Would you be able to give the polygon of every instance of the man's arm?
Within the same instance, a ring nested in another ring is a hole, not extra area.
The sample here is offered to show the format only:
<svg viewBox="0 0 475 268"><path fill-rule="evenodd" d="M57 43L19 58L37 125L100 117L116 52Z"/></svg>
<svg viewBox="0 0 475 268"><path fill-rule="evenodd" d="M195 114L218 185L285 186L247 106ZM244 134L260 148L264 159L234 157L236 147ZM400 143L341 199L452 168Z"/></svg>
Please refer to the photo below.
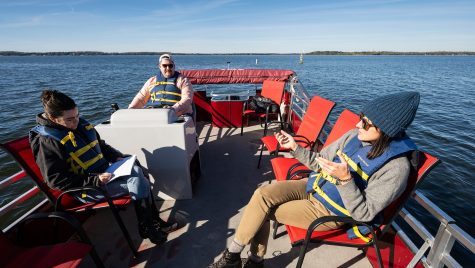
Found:
<svg viewBox="0 0 475 268"><path fill-rule="evenodd" d="M150 98L150 88L154 86L156 77L154 76L150 78L149 78L138 93L136 95L128 107L130 109L139 109L144 107Z"/></svg>
<svg viewBox="0 0 475 268"><path fill-rule="evenodd" d="M187 78L181 75L180 75L177 80L177 86L181 91L181 100L172 106L173 110L174 109L177 116L187 113L191 114L193 112L192 108L193 92L192 85Z"/></svg>

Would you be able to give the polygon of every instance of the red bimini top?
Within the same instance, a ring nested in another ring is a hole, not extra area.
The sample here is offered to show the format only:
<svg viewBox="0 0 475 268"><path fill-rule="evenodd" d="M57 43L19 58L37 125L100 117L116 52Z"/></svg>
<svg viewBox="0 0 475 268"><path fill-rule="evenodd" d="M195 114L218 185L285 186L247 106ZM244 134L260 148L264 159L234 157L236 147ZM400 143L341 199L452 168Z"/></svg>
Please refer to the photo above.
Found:
<svg viewBox="0 0 475 268"><path fill-rule="evenodd" d="M265 69L202 69L200 70L180 70L179 72L188 78L192 84L261 84L265 80L288 81L291 76L296 74L291 70Z"/></svg>

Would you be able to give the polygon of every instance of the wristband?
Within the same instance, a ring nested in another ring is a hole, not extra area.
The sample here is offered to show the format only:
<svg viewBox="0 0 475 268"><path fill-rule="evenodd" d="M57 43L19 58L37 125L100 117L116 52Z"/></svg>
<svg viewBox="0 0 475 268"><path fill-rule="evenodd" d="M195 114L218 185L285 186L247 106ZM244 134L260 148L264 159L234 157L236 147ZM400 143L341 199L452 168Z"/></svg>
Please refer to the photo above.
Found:
<svg viewBox="0 0 475 268"><path fill-rule="evenodd" d="M335 184L338 185L342 185L342 183L344 183L348 182L353 179L351 175L350 175L349 179L345 180L341 180L340 178L335 178L337 183Z"/></svg>

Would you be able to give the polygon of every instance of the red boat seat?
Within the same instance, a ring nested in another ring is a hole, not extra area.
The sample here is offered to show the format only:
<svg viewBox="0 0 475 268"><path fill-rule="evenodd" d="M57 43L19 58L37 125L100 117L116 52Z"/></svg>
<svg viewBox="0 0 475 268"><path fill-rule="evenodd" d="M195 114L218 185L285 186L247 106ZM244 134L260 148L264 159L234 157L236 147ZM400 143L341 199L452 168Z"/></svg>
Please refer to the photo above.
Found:
<svg viewBox="0 0 475 268"><path fill-rule="evenodd" d="M278 118L282 121L282 117L280 111L280 105L283 99L284 92L286 81L282 81L264 80L262 87L261 96L268 98L272 100L274 105L277 105L279 108L277 114ZM264 118L265 125L267 126L271 113L269 112L270 106L268 108L265 112L259 112L255 110L249 109L246 102L243 107L243 112L241 118L241 137L243 134L244 118L249 118L249 116L254 115L258 116L260 118ZM264 131L264 137L266 134L266 128Z"/></svg>
<svg viewBox="0 0 475 268"><path fill-rule="evenodd" d="M338 221L353 224L363 224L355 221L351 217L329 216L317 219L311 224L307 230L298 228L293 226L285 225L293 246L302 245L297 266L301 268L309 242L323 243L362 248L374 247L376 254L378 266L383 268L383 261L378 246L378 241L389 229L390 225L399 212L418 186L428 174L441 160L425 152L419 152L417 157L418 161L418 166L417 170L412 170L405 189L401 196L399 197L383 210L383 225L372 228L368 243L360 239L349 239L346 234L346 228L323 232L319 231L314 231L316 227L325 222L330 221Z"/></svg>
<svg viewBox="0 0 475 268"><path fill-rule="evenodd" d="M60 219L71 224L75 228L82 242L75 242L71 241L45 245L36 245L32 247L21 246L15 243L2 231L0 231L0 267L11 268L41 268L60 267L64 268L69 267L77 267L86 256L90 254L97 267L104 267L89 239L80 226L79 222L69 215L58 213L52 213L50 214L43 213L31 215L17 225L21 226L23 222L32 220L50 218ZM18 228L17 232L18 236L21 236L20 232L22 228ZM57 227L56 224L49 224L49 227Z"/></svg>
<svg viewBox="0 0 475 268"><path fill-rule="evenodd" d="M5 254L3 248L6 247L10 247L10 249L7 256L10 256L6 262L1 264L1 266L6 268L10 267L13 268L26 267L30 268L71 267L77 267L84 257L88 254L92 247L86 244L73 242L56 244L47 246L40 246L32 248L20 248L6 243L0 239L2 254Z"/></svg>
<svg viewBox="0 0 475 268"><path fill-rule="evenodd" d="M332 110L336 104L332 101L323 98L318 96L314 96L311 101L302 119L300 126L294 136L297 143L304 148L312 149L318 141L318 138ZM288 149L280 148L279 144L274 135L262 137L261 140L262 144L258 161L258 169L260 166L261 160L264 148L268 150L270 154L276 154L280 151L288 151Z"/></svg>
<svg viewBox="0 0 475 268"><path fill-rule="evenodd" d="M103 193L107 201L91 203L83 203L73 198L69 193L73 191L96 190L104 191L95 187L88 187L76 188L65 191L57 190L49 187L44 179L38 166L35 161L29 142L28 136L25 136L0 145L0 147L7 151L19 164L24 171L36 184L49 200L54 207L55 211L59 211L78 212L103 208L110 208L128 244L132 250L134 256L138 256L137 250L134 246L131 238L118 212L118 207L126 207L131 201L130 196L125 196L113 198L109 198L107 194Z"/></svg>

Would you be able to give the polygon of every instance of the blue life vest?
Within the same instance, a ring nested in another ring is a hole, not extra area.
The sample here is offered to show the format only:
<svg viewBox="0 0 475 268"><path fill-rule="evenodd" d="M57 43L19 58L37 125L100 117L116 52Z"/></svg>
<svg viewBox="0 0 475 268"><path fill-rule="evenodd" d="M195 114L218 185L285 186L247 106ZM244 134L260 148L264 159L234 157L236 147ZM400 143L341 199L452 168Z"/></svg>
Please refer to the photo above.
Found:
<svg viewBox="0 0 475 268"><path fill-rule="evenodd" d="M41 136L50 137L58 141L63 145L65 150L70 156L67 161L70 166L69 171L78 174L96 173L103 172L108 166L108 162L104 159L97 137L94 127L81 117L76 131L61 130L45 126L41 126L39 125L31 129L31 132L35 132L41 135ZM74 135L74 132L79 132L83 135Z"/></svg>
<svg viewBox="0 0 475 268"><path fill-rule="evenodd" d="M379 156L374 159L368 159L367 155L373 146L363 146L360 140L355 135L343 149L342 155L345 159L349 166L352 178L359 189L362 191L367 187L369 178L387 162L396 157L418 149L413 141L407 136L402 137L391 141L388 148ZM313 193L314 197L333 213L340 216L351 216L344 204L336 186L336 179L324 172L312 172L309 177L307 185L307 192ZM349 239L359 237L368 243L369 239L363 236L371 231L365 226L354 226L347 231ZM376 225L380 224L382 220L382 215L378 214L370 223ZM342 162L337 155L333 162Z"/></svg>
<svg viewBox="0 0 475 268"><path fill-rule="evenodd" d="M150 98L146 106L158 107L162 107L166 105L172 106L176 103L181 100L181 91L176 85L177 79L180 73L175 71L173 77L167 78L163 77L162 73L160 72L157 74L155 84L151 85L150 94Z"/></svg>

